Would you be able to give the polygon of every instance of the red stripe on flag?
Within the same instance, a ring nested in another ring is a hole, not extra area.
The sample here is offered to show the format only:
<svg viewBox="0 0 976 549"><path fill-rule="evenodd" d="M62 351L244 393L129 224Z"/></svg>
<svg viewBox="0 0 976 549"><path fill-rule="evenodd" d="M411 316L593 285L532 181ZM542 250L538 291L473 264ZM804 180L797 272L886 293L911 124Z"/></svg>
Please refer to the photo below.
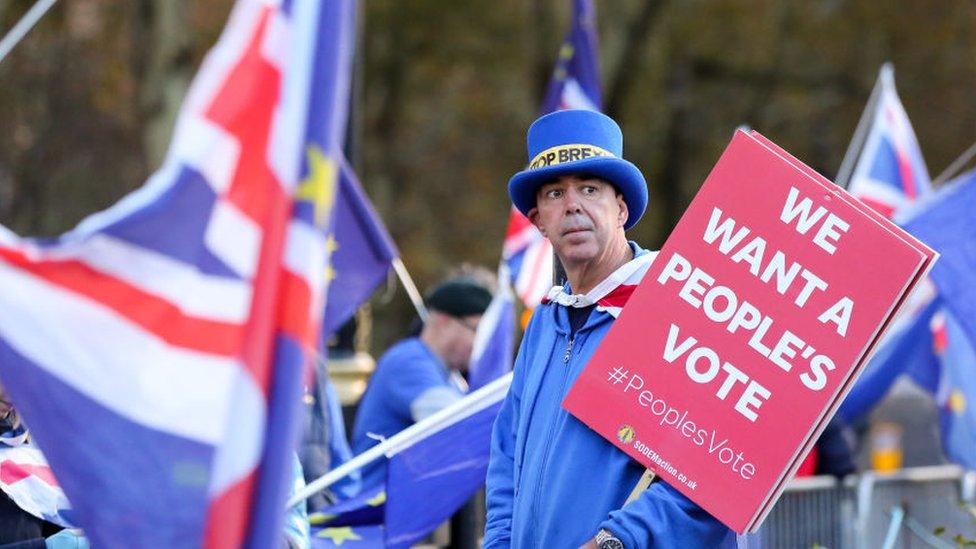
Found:
<svg viewBox="0 0 976 549"><path fill-rule="evenodd" d="M917 193L913 169L905 151L899 148L896 154L900 173L903 185L903 191L910 201L914 201L917 197Z"/></svg>
<svg viewBox="0 0 976 549"><path fill-rule="evenodd" d="M268 6L262 10L250 40L240 60L222 84L207 112L207 117L239 139L240 157L226 197L264 230L257 270L253 282L255 289L243 340L242 357L244 366L267 397L270 393L278 288L286 220L290 212L291 202L268 164L269 143L273 117L280 93L281 70L262 57L261 48L275 7ZM251 519L257 473L253 472L213 499L207 514L204 546L210 548L239 547L244 543Z"/></svg>
<svg viewBox="0 0 976 549"><path fill-rule="evenodd" d="M276 192L269 187L280 187L268 163L268 155L271 123L278 100L281 75L280 68L269 63L261 54L261 45L266 35L272 8L265 8L256 32L238 64L229 74L206 114L208 118L237 138L241 146L239 161L226 197L258 224L262 224L270 212L270 205L266 198L269 192Z"/></svg>
<svg viewBox="0 0 976 549"><path fill-rule="evenodd" d="M933 336L933 350L937 355L943 355L948 347L948 336L947 327L944 316L938 315L933 318L930 328Z"/></svg>
<svg viewBox="0 0 976 549"><path fill-rule="evenodd" d="M902 183L902 190L911 202L917 198L917 189L912 165L904 146L905 145L896 133L898 127L892 107L889 105L886 111L886 115L889 125L892 130L891 137L892 145L895 150L896 159Z"/></svg>
<svg viewBox="0 0 976 549"><path fill-rule="evenodd" d="M205 525L203 548L237 548L243 545L245 530L250 512L250 504L255 477L253 473L231 486L212 500Z"/></svg>
<svg viewBox="0 0 976 549"><path fill-rule="evenodd" d="M233 356L237 354L243 338L243 326L189 316L181 311L174 303L144 291L123 281L97 271L83 262L74 260L51 260L33 261L21 252L10 249L0 249L0 258L34 276L96 302L112 310L172 345L207 353L225 356Z"/></svg>
<svg viewBox="0 0 976 549"><path fill-rule="evenodd" d="M311 292L305 279L288 270L284 270L281 283L278 314L278 325L282 332L301 343L304 349L314 349L315 326L310 317L311 297Z"/></svg>
<svg viewBox="0 0 976 549"><path fill-rule="evenodd" d="M57 482L49 466L16 463L10 460L4 460L0 465L0 482L6 485L11 485L29 477L33 476L51 486L58 486Z"/></svg>
<svg viewBox="0 0 976 549"><path fill-rule="evenodd" d="M506 234L506 240L533 226L529 219L520 212L514 208L511 210L509 222Z"/></svg>

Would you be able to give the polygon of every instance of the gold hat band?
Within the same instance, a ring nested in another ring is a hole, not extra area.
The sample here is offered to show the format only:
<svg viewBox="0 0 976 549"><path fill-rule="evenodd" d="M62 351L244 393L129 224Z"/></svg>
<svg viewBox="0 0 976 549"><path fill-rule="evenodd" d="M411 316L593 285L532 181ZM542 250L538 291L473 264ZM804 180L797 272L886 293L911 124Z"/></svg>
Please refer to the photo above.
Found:
<svg viewBox="0 0 976 549"><path fill-rule="evenodd" d="M567 144L549 148L536 155L529 164L528 169L532 170L585 159L593 157L608 157L617 158L614 154L607 150L593 145L585 144Z"/></svg>

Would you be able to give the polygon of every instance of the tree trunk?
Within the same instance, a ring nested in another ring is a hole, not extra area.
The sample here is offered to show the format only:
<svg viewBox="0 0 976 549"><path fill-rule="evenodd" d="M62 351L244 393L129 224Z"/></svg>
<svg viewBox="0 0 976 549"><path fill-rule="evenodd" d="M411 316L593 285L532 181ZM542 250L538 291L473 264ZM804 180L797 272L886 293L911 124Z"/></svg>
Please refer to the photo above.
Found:
<svg viewBox="0 0 976 549"><path fill-rule="evenodd" d="M141 43L134 44L133 63L137 74L143 74L141 81L140 100L144 117L143 144L148 165L153 170L161 164L171 137L176 118L194 72L191 50L191 29L186 17L189 7L189 0L141 0L138 15L140 19L139 25L146 40Z"/></svg>

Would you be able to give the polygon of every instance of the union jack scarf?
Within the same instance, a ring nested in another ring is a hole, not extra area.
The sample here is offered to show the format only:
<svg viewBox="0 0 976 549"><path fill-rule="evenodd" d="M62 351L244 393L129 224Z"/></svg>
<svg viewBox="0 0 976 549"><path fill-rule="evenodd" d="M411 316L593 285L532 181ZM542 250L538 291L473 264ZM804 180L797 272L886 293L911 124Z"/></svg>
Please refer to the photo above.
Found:
<svg viewBox="0 0 976 549"><path fill-rule="evenodd" d="M616 319L657 255L657 251L648 251L627 262L585 294L569 294L564 286L555 286L550 289L542 303L554 302L564 306L581 308L596 304L596 310L607 313Z"/></svg>
<svg viewBox="0 0 976 549"><path fill-rule="evenodd" d="M0 490L22 510L38 518L66 527L72 527L70 504L56 480L42 453L29 442L29 432L15 410L9 409L4 417L0 418Z"/></svg>

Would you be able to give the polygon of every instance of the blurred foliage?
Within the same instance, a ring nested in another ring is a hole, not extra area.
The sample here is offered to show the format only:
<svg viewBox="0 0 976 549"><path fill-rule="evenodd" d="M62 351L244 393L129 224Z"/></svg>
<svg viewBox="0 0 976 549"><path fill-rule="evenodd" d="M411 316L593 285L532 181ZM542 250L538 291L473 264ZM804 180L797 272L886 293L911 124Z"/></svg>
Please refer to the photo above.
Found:
<svg viewBox="0 0 976 549"><path fill-rule="evenodd" d="M651 186L651 210L630 236L647 246L659 247L738 125L749 124L830 177L837 169L882 62L894 62L897 85L934 177L976 138L976 4L968 0L907 0L892 4L866 1L601 0L597 2L606 110L620 122L625 134L625 155L644 170ZM509 207L504 184L525 162L524 131L533 118L570 15L569 0L473 0L465 2L370 0L361 4L354 164L419 285L426 288L463 260L492 267L498 261ZM193 72L223 26L232 0L73 0L58 4L0 66L0 212L0 222L22 234L51 235L69 229L85 215L105 207L143 182L162 157L177 107ZM413 312L403 292L373 300L374 353L381 350L405 329ZM0 26L8 30L33 2L12 0L0 4Z"/></svg>

